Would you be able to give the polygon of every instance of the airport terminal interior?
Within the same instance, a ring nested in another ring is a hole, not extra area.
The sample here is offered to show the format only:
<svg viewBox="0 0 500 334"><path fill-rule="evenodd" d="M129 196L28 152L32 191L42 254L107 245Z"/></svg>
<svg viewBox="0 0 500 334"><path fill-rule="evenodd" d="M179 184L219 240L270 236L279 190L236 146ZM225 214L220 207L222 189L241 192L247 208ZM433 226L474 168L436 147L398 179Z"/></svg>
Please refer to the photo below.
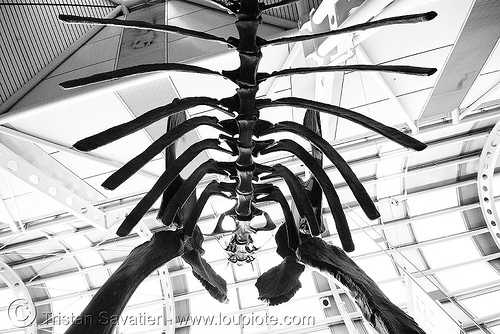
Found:
<svg viewBox="0 0 500 334"><path fill-rule="evenodd" d="M261 83L256 97L274 99L293 96L341 106L395 128L427 144L425 151L412 151L345 118L321 113L321 134L349 164L381 213L377 220L367 218L339 171L325 158L323 167L338 192L356 247L349 255L378 285L393 303L414 317L427 334L470 333L500 334L500 220L497 208L500 185L498 154L500 147L500 2L492 0L302 0L264 11L258 33L263 40L323 32L390 17L434 11L438 14L432 21L389 26L263 48L259 71L268 73L295 67L357 65L406 65L437 68L435 75L421 76L372 71L341 71L274 77ZM57 18L61 14L134 20L193 29L225 38L238 35L234 16L217 6L213 0L0 0L0 333L62 334L133 249L166 227L155 218L161 204L158 200L128 236L117 237L117 228L165 170L165 155L161 153L115 190L102 188L103 181L166 132L166 120L159 121L133 134L86 153L72 148L77 141L135 118L174 99L201 96L219 99L235 95L236 84L219 76L160 71L64 90L59 83L100 73L143 64L167 62L201 66L214 71L231 70L239 67L238 51L223 44L160 31L85 24L65 24ZM157 269L141 283L122 314L116 321L115 333L264 333L268 334L289 333L348 334L376 333L366 322L348 290L330 276L308 267L300 278L302 286L290 301L273 307L258 299L256 278L283 260L276 252L275 230L257 232L253 238L258 251L253 262L240 265L229 262L224 249L232 234L211 235L221 214L232 208L235 200L212 196L204 208L197 224L205 235L204 258L227 283L229 303L220 303L210 296L180 257ZM283 164L304 181L311 173L293 154L280 152L254 158L261 164ZM260 118L272 122L288 121L303 122L305 110L284 106L260 111ZM181 152L202 139L219 137L220 132L205 125L181 137L176 146ZM323 200L323 240L340 247L339 236L328 204ZM226 162L232 158L212 149L203 152L180 173L184 179L201 163L210 158ZM230 116L206 105L187 109L188 118L206 115L223 120ZM259 205L278 226L285 220L279 204L270 202ZM207 174L196 187L198 196L211 180L225 180L221 175ZM272 138L289 138L310 150L309 143L297 134L279 134ZM291 204L292 194L283 179L276 179L275 183Z"/></svg>

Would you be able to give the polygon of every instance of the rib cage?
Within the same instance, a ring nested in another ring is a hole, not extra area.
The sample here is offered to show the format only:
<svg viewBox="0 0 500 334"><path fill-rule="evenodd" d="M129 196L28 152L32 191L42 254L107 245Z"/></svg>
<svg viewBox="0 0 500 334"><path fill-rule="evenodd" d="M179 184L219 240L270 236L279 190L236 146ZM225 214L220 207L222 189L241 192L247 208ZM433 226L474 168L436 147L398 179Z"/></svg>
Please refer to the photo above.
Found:
<svg viewBox="0 0 500 334"><path fill-rule="evenodd" d="M322 190L331 209L343 248L347 252L354 251L354 246L340 201L330 180L323 170L320 157L324 154L334 164L346 181L366 215L371 219L377 219L379 214L369 195L343 158L312 127L287 121L274 124L260 119L261 109L282 106L289 106L307 109L311 113L325 113L342 117L376 132L408 148L423 150L426 145L396 130L358 113L335 106L298 98L285 98L274 100L255 98L260 83L272 77L330 71L356 70L361 71L384 71L423 76L432 75L437 69L406 66L381 66L373 65L329 66L313 68L301 68L265 73L257 72L263 47L397 24L417 23L433 19L437 14L433 12L403 16L375 21L324 33L266 40L257 36L262 11L291 1L285 1L267 7L256 0L214 1L236 16L236 27L240 36L225 39L209 34L167 25L156 25L145 22L90 18L60 15L60 19L67 22L111 25L169 32L225 44L236 49L240 60L239 68L220 73L200 67L182 64L154 64L137 66L65 82L60 86L67 89L143 73L158 71L178 71L220 76L237 84L236 95L219 100L207 97L195 97L176 99L169 104L154 109L133 120L77 142L74 146L78 150L89 151L119 139L163 118L177 115L194 106L207 105L231 115L231 120L219 121L214 117L200 116L182 122L157 140L142 153L110 176L102 185L108 189L115 189L164 149L169 148L187 132L201 125L208 125L222 132L219 138L206 139L192 146L174 161L169 162L166 170L148 193L124 220L117 232L121 236L127 235L156 201L165 193L158 218L167 226L178 230L186 240L192 237L196 223L208 198L217 195L237 200L235 206L223 214L213 233L227 232L221 226L222 219L228 215L235 220L237 226L227 250L229 260L236 263L252 262L256 249L252 242L251 234L263 230L271 230L277 227L266 214L255 205L263 201L276 201L282 206L285 218L286 236L285 247L292 251L284 260L288 264L298 260L295 254L305 240L319 236L323 230L320 217L321 207L321 194L318 189ZM313 172L312 186L307 186L286 167L281 165L268 166L255 163L253 157L277 151L288 151L297 156ZM236 157L230 162L219 162L211 159L203 163L185 180L180 179L179 172L201 152L207 149L214 149ZM305 137L313 146L313 157L304 149L290 140L260 140L256 138L278 132L289 132ZM290 189L299 217L294 218L281 191L271 183L266 181L276 177L283 178ZM193 193L198 183L208 172L227 176L232 182L211 182L196 202ZM251 226L252 219L261 215L265 217L267 224L259 230ZM231 150L219 146L223 141Z"/></svg>

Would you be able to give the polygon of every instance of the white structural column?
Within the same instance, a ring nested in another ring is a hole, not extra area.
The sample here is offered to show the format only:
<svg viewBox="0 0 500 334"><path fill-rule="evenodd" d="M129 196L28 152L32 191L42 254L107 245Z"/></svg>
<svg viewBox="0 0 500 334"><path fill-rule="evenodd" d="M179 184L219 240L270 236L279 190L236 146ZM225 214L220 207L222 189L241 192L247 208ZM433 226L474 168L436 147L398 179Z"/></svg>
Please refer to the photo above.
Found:
<svg viewBox="0 0 500 334"><path fill-rule="evenodd" d="M12 327L19 328L24 328L27 334L37 334L36 313L36 309L26 286L19 276L15 272L15 271L4 262L0 260L0 279L3 280L14 294L14 300L8 302L8 316L12 324Z"/></svg>
<svg viewBox="0 0 500 334"><path fill-rule="evenodd" d="M356 328L352 319L349 314L348 310L347 310L345 302L341 300L340 294L334 282L328 279L328 283L330 287L333 297L334 300L339 310L341 316L350 334L359 334L358 330Z"/></svg>
<svg viewBox="0 0 500 334"><path fill-rule="evenodd" d="M480 200L481 208L486 224L497 246L500 247L500 218L495 204L493 187L494 185L493 179L495 167L500 151L500 120L491 131L488 137L481 153L477 179L478 195Z"/></svg>
<svg viewBox="0 0 500 334"><path fill-rule="evenodd" d="M59 202L66 211L99 229L107 229L106 222L106 216L102 211L94 207L93 204L75 194L70 190L51 179L45 172L34 166L2 144L0 144L0 172L9 177L14 177L24 182L32 188L42 193Z"/></svg>

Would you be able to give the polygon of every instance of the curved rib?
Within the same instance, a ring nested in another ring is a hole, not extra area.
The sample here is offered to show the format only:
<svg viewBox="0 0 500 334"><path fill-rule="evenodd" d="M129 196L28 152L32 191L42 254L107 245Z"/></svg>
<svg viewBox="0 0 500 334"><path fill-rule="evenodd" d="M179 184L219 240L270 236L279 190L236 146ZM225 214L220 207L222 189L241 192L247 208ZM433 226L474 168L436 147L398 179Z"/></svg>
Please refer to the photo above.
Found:
<svg viewBox="0 0 500 334"><path fill-rule="evenodd" d="M287 184L291 192L300 215L303 217L305 216L309 221L310 228L313 235L320 235L319 227L310 202L307 195L302 187L300 180L287 168L279 164L274 167L277 174L283 177ZM337 231L344 250L351 253L355 248L348 225L339 224L337 227ZM270 176L265 176L266 179L275 175L271 174ZM313 226L315 221L317 226ZM311 223L309 219L313 219Z"/></svg>
<svg viewBox="0 0 500 334"><path fill-rule="evenodd" d="M385 125L359 113L340 107L310 100L292 97L288 97L286 98L281 98L270 102L266 101L258 105L259 109L268 107L281 106L289 106L314 110L336 116L343 118L365 127L384 136L389 139L405 147L411 148L418 151L425 149L427 145L409 136L398 130Z"/></svg>
<svg viewBox="0 0 500 334"><path fill-rule="evenodd" d="M298 247L300 243L298 228L295 223L294 218L289 206L288 202L285 197L281 191L277 186L273 186L271 192L269 192L267 196L261 198L257 198L256 201L257 203L269 201L276 202L281 206L284 216L287 233L288 247L295 251Z"/></svg>
<svg viewBox="0 0 500 334"><path fill-rule="evenodd" d="M278 151L287 151L297 156L310 170L322 188L331 210L338 231L339 230L345 228L349 229L347 221L338 195L333 185L324 170L318 165L313 157L301 146L291 140L285 139L277 142L276 145L263 151L262 154L265 154ZM368 216L380 216L374 204L364 188L356 177L348 174L350 181L346 181L349 185L353 184L357 187L352 190L361 206Z"/></svg>
<svg viewBox="0 0 500 334"><path fill-rule="evenodd" d="M411 66L387 65L362 65L330 66L307 67L286 69L269 73L258 73L260 74L258 79L259 83L273 77L290 76L288 75L305 74L341 71L375 71L395 73L408 75L427 76L434 74L437 70L436 68L419 67Z"/></svg>
<svg viewBox="0 0 500 334"><path fill-rule="evenodd" d="M94 75L73 80L66 81L59 84L59 86L65 89L70 89L106 81L137 75L155 72L173 71L178 72L184 72L201 74L216 75L224 77L221 73L197 66L177 63L155 63L153 64L138 65L131 67L129 67L107 72L100 73Z"/></svg>
<svg viewBox="0 0 500 334"><path fill-rule="evenodd" d="M230 198L223 193L222 194L223 189L218 181L212 180L205 188L199 197L196 203L195 209L191 213L188 218L184 223L183 231L185 236L190 236L192 235L197 222L207 202L210 197L216 195L224 197L228 199ZM236 182L234 185L234 192L236 188Z"/></svg>
<svg viewBox="0 0 500 334"><path fill-rule="evenodd" d="M193 148L196 144L191 147L182 154L160 177L150 190L133 209L123 222L117 232L118 236L125 236L129 233L167 188L188 163L194 159L199 153L205 149L219 147L212 138L210 145L215 147L208 147L207 142L203 143ZM199 166L196 172L201 168L212 168L214 163L212 159ZM178 194L181 189L185 188L187 181L184 181L177 192ZM169 205L176 200L177 195L170 201ZM169 206L168 205L166 211L167 211Z"/></svg>
<svg viewBox="0 0 500 334"><path fill-rule="evenodd" d="M314 132L299 124L287 121L277 123L274 127L258 135L261 135L285 131L294 133L310 141L320 149L336 167L345 180L368 217L373 220L379 218L380 215L367 192L345 160L342 157L328 142Z"/></svg>
<svg viewBox="0 0 500 334"><path fill-rule="evenodd" d="M148 22L128 20L112 19L107 19L70 15L59 14L59 19L64 22L69 23L75 23L79 24L84 23L88 24L113 26L138 29L151 30L162 32L167 32L181 35L191 37L222 43L234 47L238 47L229 41L223 38L194 30L169 25L153 24Z"/></svg>
<svg viewBox="0 0 500 334"><path fill-rule="evenodd" d="M262 41L258 46L264 47L262 46L285 44L311 40L322 37L331 36L367 30L369 29L378 28L389 25L400 24L418 23L431 20L437 16L436 12L431 11L431 12L393 17L364 23L340 29L309 35L301 35L276 39L267 41Z"/></svg>
<svg viewBox="0 0 500 334"><path fill-rule="evenodd" d="M208 173L215 173L223 175L228 175L225 171L219 167L217 162L213 159L209 159L198 167L185 181L179 189L168 205L163 215L162 220L163 223L168 226L174 218L177 212L184 204L188 198L195 189L198 184L203 177Z"/></svg>
<svg viewBox="0 0 500 334"><path fill-rule="evenodd" d="M208 125L221 131L225 131L218 123L217 117L203 116L199 116L185 121L163 135L155 141L144 151L131 160L106 179L102 185L106 189L111 190L115 189L143 167L147 163L156 156L162 152L162 150L174 143L177 140L188 132L202 125ZM233 152L219 148L230 155Z"/></svg>
<svg viewBox="0 0 500 334"><path fill-rule="evenodd" d="M90 151L117 140L125 136L133 133L161 119L185 110L200 105L206 105L227 112L229 112L222 108L219 100L207 97L187 97L189 98L178 99L174 99L171 103L151 110L130 121L110 128L102 132L81 140L74 144L74 148L81 151Z"/></svg>
<svg viewBox="0 0 500 334"><path fill-rule="evenodd" d="M288 168L280 164L278 164L272 167L274 171L272 173L261 178L261 180L265 180L279 176L284 179L286 183L289 188L298 210L301 217L305 217L308 221L311 231L313 235L320 235L320 226L317 220L315 215L311 204L306 192L303 187L302 181L297 178Z"/></svg>

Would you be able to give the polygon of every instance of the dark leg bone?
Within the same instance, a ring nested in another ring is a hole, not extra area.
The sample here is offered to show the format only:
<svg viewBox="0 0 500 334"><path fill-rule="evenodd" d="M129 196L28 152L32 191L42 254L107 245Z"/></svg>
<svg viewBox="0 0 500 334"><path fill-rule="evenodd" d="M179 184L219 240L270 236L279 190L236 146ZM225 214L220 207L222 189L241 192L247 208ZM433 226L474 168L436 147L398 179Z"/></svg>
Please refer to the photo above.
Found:
<svg viewBox="0 0 500 334"><path fill-rule="evenodd" d="M228 302L227 295L227 284L225 280L215 272L211 266L201 257L204 253L202 245L204 238L198 226L196 225L191 238L185 244L185 252L182 257L192 268L193 275L199 280L212 297L221 302Z"/></svg>
<svg viewBox="0 0 500 334"><path fill-rule="evenodd" d="M265 272L257 279L256 286L259 292L259 299L264 301L271 305L277 305L289 301L301 287L301 283L299 279L306 266L297 262L297 258L294 251L289 248L286 225L282 223L275 236L277 244L277 253L285 259L279 265L272 268Z"/></svg>
<svg viewBox="0 0 500 334"><path fill-rule="evenodd" d="M299 259L306 264L319 269L330 274L342 284L349 289L352 296L360 308L365 318L375 329L379 334L426 334L423 330L419 328L416 322L388 299L373 280L352 260L339 248L328 244L320 238L311 237L303 242L299 247L298 252Z"/></svg>
<svg viewBox="0 0 500 334"><path fill-rule="evenodd" d="M78 318L73 323L64 334L112 334L117 321L129 300L141 282L151 274L156 269L170 260L179 256L183 253L183 247L180 234L172 231L163 231L154 234L151 240L136 247L132 251L122 264L113 274L99 290Z"/></svg>

